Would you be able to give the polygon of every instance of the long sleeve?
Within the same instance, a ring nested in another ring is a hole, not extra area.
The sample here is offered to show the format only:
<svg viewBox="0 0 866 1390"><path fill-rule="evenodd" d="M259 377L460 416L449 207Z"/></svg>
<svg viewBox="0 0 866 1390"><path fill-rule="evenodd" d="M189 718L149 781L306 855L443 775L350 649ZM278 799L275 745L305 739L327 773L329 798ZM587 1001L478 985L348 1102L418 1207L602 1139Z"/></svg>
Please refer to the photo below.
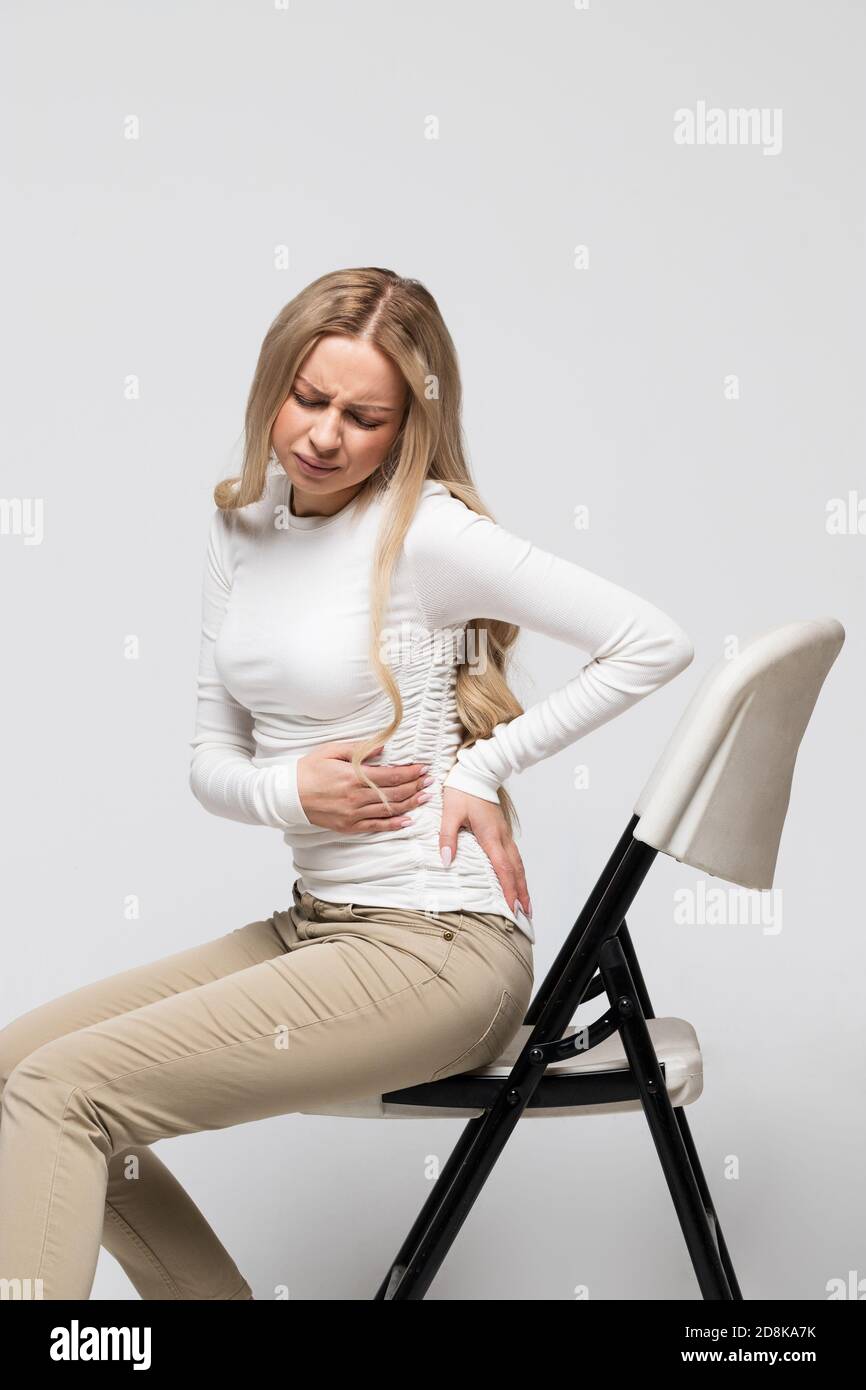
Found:
<svg viewBox="0 0 866 1390"><path fill-rule="evenodd" d="M222 683L215 662L215 646L231 594L231 569L226 560L227 523L223 514L217 509L211 521L203 578L201 634L194 736L189 745L192 750L189 779L194 796L210 813L233 820L287 830L310 826L300 800L297 782L297 758L288 759L276 765L257 769L252 762L256 749L251 712L232 698Z"/></svg>
<svg viewBox="0 0 866 1390"><path fill-rule="evenodd" d="M569 682L510 721L497 724L491 735L460 751L443 784L495 803L498 789L511 773L519 772L562 749L617 716L684 670L695 655L691 641L679 626L661 610L622 587L510 533L489 518L478 515L439 486L413 520L406 543L417 599L430 630L457 627L474 618L498 619L562 640L589 654L590 659Z"/></svg>

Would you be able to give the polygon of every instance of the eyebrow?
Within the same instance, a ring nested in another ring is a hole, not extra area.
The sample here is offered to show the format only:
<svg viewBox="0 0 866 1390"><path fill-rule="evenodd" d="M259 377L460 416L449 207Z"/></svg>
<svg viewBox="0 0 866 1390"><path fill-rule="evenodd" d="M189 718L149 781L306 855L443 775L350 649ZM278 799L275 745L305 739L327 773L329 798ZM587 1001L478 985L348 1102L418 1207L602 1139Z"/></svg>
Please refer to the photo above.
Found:
<svg viewBox="0 0 866 1390"><path fill-rule="evenodd" d="M392 412L396 407L384 405L376 405L368 403L350 403L348 409L369 410L384 412ZM303 383L313 391L329 400L328 394L316 386L308 379L298 374L296 380Z"/></svg>

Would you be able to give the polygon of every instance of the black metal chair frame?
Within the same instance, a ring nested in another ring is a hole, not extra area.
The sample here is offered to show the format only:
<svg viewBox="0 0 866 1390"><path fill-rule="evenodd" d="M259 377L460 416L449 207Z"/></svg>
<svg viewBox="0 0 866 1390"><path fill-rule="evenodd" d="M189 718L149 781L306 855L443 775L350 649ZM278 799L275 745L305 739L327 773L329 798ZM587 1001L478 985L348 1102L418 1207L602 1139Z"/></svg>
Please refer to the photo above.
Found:
<svg viewBox="0 0 866 1390"><path fill-rule="evenodd" d="M525 1022L534 1028L507 1078L467 1073L385 1094L386 1104L484 1110L470 1119L374 1298L386 1300L418 1300L424 1297L524 1109L574 1107L640 1099L704 1300L742 1300L742 1296L682 1106L673 1107L646 1021L655 1017L625 919L658 851L632 836L640 817L633 815L527 1012ZM544 1076L548 1065L592 1048L618 1031L628 1063L627 1071ZM610 1006L602 1017L570 1036L564 1036L579 1005L605 992Z"/></svg>

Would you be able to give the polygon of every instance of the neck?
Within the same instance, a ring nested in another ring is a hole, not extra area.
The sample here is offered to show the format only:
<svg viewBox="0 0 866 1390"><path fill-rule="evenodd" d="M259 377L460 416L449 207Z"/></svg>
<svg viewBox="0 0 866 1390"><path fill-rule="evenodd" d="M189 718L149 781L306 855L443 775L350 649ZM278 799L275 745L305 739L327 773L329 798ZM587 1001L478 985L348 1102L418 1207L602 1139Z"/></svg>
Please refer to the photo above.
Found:
<svg viewBox="0 0 866 1390"><path fill-rule="evenodd" d="M312 516L332 516L349 504L360 491L363 483L325 495L315 494L298 489L294 482L291 482L289 504L292 514L299 517Z"/></svg>

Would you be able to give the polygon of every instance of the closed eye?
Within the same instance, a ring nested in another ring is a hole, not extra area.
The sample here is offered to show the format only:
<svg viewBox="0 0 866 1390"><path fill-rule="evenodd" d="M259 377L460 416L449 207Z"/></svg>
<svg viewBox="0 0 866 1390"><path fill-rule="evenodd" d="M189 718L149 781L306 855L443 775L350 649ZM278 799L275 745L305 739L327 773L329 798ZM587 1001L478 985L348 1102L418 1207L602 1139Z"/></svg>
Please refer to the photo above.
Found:
<svg viewBox="0 0 866 1390"><path fill-rule="evenodd" d="M292 394L295 400L307 409L316 409L326 403L322 401L311 401L307 399L295 390ZM382 421L367 421L350 411L351 418L363 429L373 430L380 427Z"/></svg>

